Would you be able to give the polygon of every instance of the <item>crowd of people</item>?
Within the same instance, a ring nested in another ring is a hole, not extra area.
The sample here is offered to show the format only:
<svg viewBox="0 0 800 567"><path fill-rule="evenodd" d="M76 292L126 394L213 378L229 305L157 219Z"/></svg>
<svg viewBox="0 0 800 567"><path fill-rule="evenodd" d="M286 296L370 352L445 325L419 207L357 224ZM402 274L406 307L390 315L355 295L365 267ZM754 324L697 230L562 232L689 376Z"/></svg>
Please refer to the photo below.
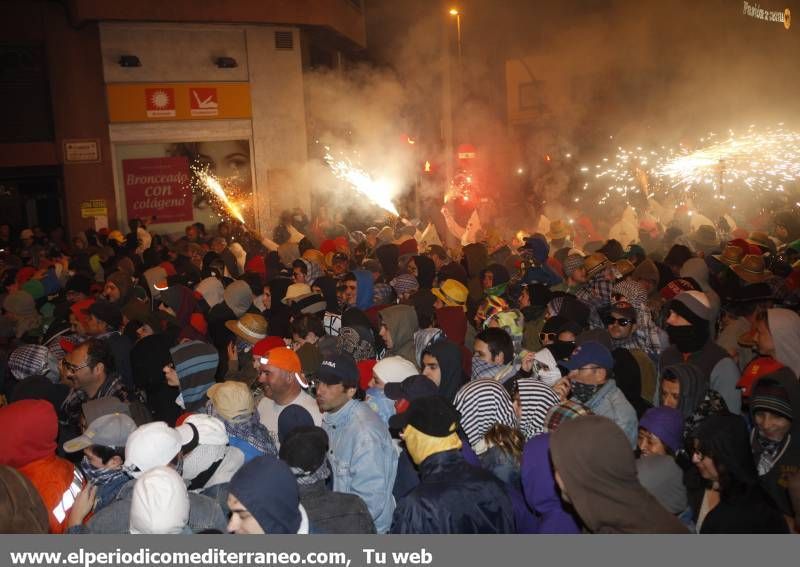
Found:
<svg viewBox="0 0 800 567"><path fill-rule="evenodd" d="M463 247L424 243L416 226L393 223L355 231L341 224L311 223L297 211L283 216L271 239L261 238L238 225L222 221L212 235L201 225L190 225L182 238L171 241L143 220L131 220L129 232L90 229L67 241L61 231L21 230L17 239L8 225L0 226L2 296L0 390L0 532L69 534L546 533L795 533L800 530L800 246L797 221L777 214L769 232L726 232L707 224L690 231L643 224L631 244L612 239L576 243L567 223L554 220L549 231L496 243L481 233Z"/></svg>

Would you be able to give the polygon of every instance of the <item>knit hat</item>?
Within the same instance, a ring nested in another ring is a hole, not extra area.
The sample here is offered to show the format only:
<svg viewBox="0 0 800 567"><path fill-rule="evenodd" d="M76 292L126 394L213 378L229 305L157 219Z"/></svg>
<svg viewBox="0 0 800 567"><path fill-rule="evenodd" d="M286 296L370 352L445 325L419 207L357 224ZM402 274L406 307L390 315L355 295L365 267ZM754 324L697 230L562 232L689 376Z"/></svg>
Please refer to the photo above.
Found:
<svg viewBox="0 0 800 567"><path fill-rule="evenodd" d="M114 413L99 417L90 423L82 435L64 443L63 448L66 453L74 453L94 445L117 448L125 447L130 434L136 429L137 425L130 416L120 413Z"/></svg>
<svg viewBox="0 0 800 567"><path fill-rule="evenodd" d="M190 341L171 347L170 352L180 384L180 388L184 403L188 410L190 405L201 401L210 387L214 384L219 360L219 353L213 345L200 341Z"/></svg>
<svg viewBox="0 0 800 567"><path fill-rule="evenodd" d="M743 398L748 399L752 395L753 387L758 383L759 379L768 375L784 367L780 362L771 357L762 356L754 359L746 366L736 386L741 392Z"/></svg>
<svg viewBox="0 0 800 567"><path fill-rule="evenodd" d="M312 427L315 425L312 415L303 407L296 404L290 404L281 410L278 419L278 436L279 442L282 447L286 438L290 436L295 429L299 427Z"/></svg>
<svg viewBox="0 0 800 567"><path fill-rule="evenodd" d="M773 375L767 375L757 381L750 399L750 409L753 414L759 411L767 411L777 414L790 420L793 420L793 410L789 394L779 381L771 377Z"/></svg>
<svg viewBox="0 0 800 567"><path fill-rule="evenodd" d="M255 344L252 351L253 356L263 356L272 349L280 347L286 348L286 343L281 337L273 336L269 336L263 339L262 339Z"/></svg>
<svg viewBox="0 0 800 567"><path fill-rule="evenodd" d="M674 454L680 449L682 445L684 424L682 415L678 410L664 406L647 409L639 422L639 427L644 429L651 433L660 439L663 444Z"/></svg>
<svg viewBox="0 0 800 567"><path fill-rule="evenodd" d="M226 287L223 295L224 301L231 309L237 317L242 317L252 305L253 298L251 289L247 282L243 280L236 280Z"/></svg>
<svg viewBox="0 0 800 567"><path fill-rule="evenodd" d="M0 533L9 534L26 533L48 534L49 530L48 512L35 486L21 473L14 468L3 465L0 469Z"/></svg>
<svg viewBox="0 0 800 567"><path fill-rule="evenodd" d="M18 380L22 380L30 376L37 375L43 375L49 370L49 351L46 346L36 345L22 345L14 350L9 357L7 365L13 376Z"/></svg>
<svg viewBox="0 0 800 567"><path fill-rule="evenodd" d="M313 424L295 428L281 441L280 458L284 461L297 473L301 471L308 473L316 471L324 465L329 445L328 436L322 428L314 426Z"/></svg>
<svg viewBox="0 0 800 567"><path fill-rule="evenodd" d="M700 291L686 291L679 294L670 302L669 308L690 321L695 318L698 318L708 322L711 318L711 306L707 295Z"/></svg>
<svg viewBox="0 0 800 567"><path fill-rule="evenodd" d="M259 341L266 338L267 334L267 321L261 314L246 313L237 320L230 320L225 322L225 326L238 337L247 342L254 345Z"/></svg>
<svg viewBox="0 0 800 567"><path fill-rule="evenodd" d="M271 456L262 456L251 460L238 470L230 481L229 492L241 502L266 534L296 534L301 524L301 514L299 508L299 496L296 479L286 463Z"/></svg>
<svg viewBox="0 0 800 567"><path fill-rule="evenodd" d="M209 388L207 395L214 407L215 412L228 422L239 423L249 421L255 410L255 401L251 392L246 383L237 381L228 381L214 384Z"/></svg>
<svg viewBox="0 0 800 567"><path fill-rule="evenodd" d="M390 285L398 296L403 293L412 293L418 291L419 287L419 284L416 277L411 274L401 274L390 280Z"/></svg>
<svg viewBox="0 0 800 567"><path fill-rule="evenodd" d="M146 472L137 479L134 485L131 502L129 526L131 534L181 534L187 525L189 517L190 503L186 486L180 475L173 469L167 466L158 466Z"/></svg>
<svg viewBox="0 0 800 567"><path fill-rule="evenodd" d="M562 264L563 270L565 275L570 276L577 270L584 267L584 257L578 254L569 254L566 258Z"/></svg>
<svg viewBox="0 0 800 567"><path fill-rule="evenodd" d="M660 275L657 267L654 261L650 259L645 259L633 270L631 277L635 280L646 280L654 283L657 286L660 280Z"/></svg>
<svg viewBox="0 0 800 567"><path fill-rule="evenodd" d="M125 469L136 479L149 470L159 466L168 465L182 449L182 438L177 430L168 426L164 421L158 421L145 424L140 426L128 436L126 447Z"/></svg>
<svg viewBox="0 0 800 567"><path fill-rule="evenodd" d="M119 305L102 300L100 301L96 301L90 305L86 312L90 315L103 322L108 326L109 330L119 330L122 323L122 314Z"/></svg>
<svg viewBox="0 0 800 567"><path fill-rule="evenodd" d="M389 356L377 362L373 368L373 374L385 383L401 382L410 376L418 374L417 370L413 363L400 356Z"/></svg>

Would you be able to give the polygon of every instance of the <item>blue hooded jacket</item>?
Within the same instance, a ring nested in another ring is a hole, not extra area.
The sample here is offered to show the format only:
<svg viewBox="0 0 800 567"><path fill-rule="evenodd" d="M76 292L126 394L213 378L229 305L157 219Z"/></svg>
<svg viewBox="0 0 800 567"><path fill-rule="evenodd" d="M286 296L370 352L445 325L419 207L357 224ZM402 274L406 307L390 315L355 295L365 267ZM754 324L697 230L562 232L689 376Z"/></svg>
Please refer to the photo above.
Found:
<svg viewBox="0 0 800 567"><path fill-rule="evenodd" d="M552 468L550 463L549 448L550 435L546 433L532 438L525 445L521 461L521 476L524 495L527 502L540 518L539 533L546 534L575 534L582 533L576 518L564 508L564 504L558 492Z"/></svg>
<svg viewBox="0 0 800 567"><path fill-rule="evenodd" d="M365 270L353 270L353 274L355 275L357 282L357 286L356 307L364 312L373 306L374 286L374 282L372 274Z"/></svg>

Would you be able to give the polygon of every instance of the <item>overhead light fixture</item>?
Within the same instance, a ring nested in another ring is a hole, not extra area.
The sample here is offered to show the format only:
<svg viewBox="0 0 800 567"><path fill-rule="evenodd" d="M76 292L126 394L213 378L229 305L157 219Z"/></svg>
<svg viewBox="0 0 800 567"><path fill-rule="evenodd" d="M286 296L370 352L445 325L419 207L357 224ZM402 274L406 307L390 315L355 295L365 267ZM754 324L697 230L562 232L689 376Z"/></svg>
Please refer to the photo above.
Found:
<svg viewBox="0 0 800 567"><path fill-rule="evenodd" d="M234 68L238 67L238 63L234 58L230 57L218 57L215 61L216 66L221 69L230 68Z"/></svg>
<svg viewBox="0 0 800 567"><path fill-rule="evenodd" d="M124 67L140 67L141 63L140 59L135 55L121 55L118 61L119 66Z"/></svg>

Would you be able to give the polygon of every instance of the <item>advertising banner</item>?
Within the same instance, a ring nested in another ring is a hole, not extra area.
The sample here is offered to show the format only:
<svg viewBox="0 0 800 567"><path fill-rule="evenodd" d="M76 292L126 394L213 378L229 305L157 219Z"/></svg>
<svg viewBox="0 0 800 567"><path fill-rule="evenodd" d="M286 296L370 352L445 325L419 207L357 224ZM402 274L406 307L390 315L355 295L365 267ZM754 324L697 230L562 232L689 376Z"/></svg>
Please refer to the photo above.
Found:
<svg viewBox="0 0 800 567"><path fill-rule="evenodd" d="M193 220L193 200L190 182L189 159L181 156L122 160L123 180L128 218L152 218L154 223L184 222Z"/></svg>

